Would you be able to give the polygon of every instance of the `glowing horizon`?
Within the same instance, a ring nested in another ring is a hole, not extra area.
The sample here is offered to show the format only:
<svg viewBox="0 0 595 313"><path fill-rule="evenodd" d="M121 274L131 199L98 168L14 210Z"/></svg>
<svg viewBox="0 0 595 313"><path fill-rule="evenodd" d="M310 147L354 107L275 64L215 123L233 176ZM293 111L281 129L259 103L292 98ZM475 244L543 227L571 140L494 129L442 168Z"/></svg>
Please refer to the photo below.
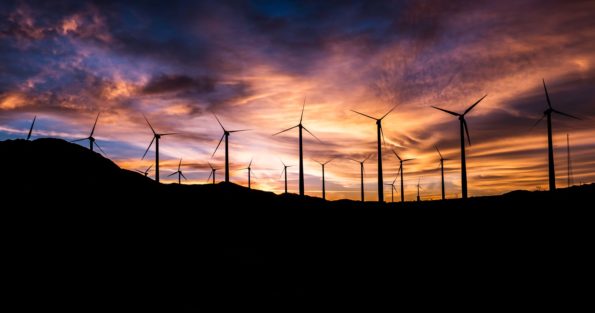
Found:
<svg viewBox="0 0 595 313"><path fill-rule="evenodd" d="M421 178L422 199L440 198L439 158L433 146L438 145L445 159L446 198L460 196L459 124L457 118L433 109L431 105L460 113L484 94L489 94L467 117L472 145L466 148L469 196L494 195L518 189L547 189L547 141L545 121L531 129L547 106L542 84L544 77L555 109L581 117L580 122L557 115L553 117L557 186L566 187L566 133L570 134L574 183L595 181L595 1L547 2L529 0L498 3L487 2L464 6L451 1L354 3L338 6L322 3L249 1L214 4L210 3L134 4L90 2L62 5L25 2L1 4L0 39L3 77L0 81L0 140L25 138L34 115L38 115L33 138L52 136L69 140L87 137L98 112L102 112L94 137L111 159L122 168L143 171L154 162L154 146L143 161L141 157L153 136L142 116L146 115L158 132L177 132L181 135L163 137L160 143L160 170L162 183L177 182L177 176L166 177L176 170L181 157L186 183L205 183L210 172L209 161L218 168L217 181L223 180L224 154L222 147L210 158L223 132L214 117L215 113L227 129L253 129L230 135L230 181L247 187L247 164L253 159L252 188L283 193L282 160L288 165L288 191L298 193L298 157L297 130L270 136L299 122L303 98L307 97L303 123L322 143L304 132L304 162L306 195L321 196L321 166L314 161L334 160L325 167L327 199L360 199L360 165L350 160L373 155L365 164L365 200L376 200L376 125L373 121L352 113L351 109L379 118L396 103L397 107L383 122L384 137L383 162L385 184L393 182L399 165L391 150L416 160L405 164L405 198L415 201L417 180ZM385 201L390 201L390 189L385 186Z"/></svg>

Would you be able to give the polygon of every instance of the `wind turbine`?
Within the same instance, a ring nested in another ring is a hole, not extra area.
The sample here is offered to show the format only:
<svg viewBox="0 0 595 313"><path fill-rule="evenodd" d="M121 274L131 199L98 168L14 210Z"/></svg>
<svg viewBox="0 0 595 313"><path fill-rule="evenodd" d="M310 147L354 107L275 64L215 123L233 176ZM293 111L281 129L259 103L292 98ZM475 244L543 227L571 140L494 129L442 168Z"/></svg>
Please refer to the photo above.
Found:
<svg viewBox="0 0 595 313"><path fill-rule="evenodd" d="M543 118L547 117L548 142L548 158L549 180L549 191L556 191L555 178L555 169L553 149L552 126L551 119L552 113L556 113L561 115L575 119L580 120L580 118L571 115L557 110L552 107L549 96L544 79L543 80L543 84L547 101L548 107L544 112L543 115L534 125L535 126L541 122Z"/></svg>
<svg viewBox="0 0 595 313"><path fill-rule="evenodd" d="M378 158L378 202L384 202L383 185L382 160L381 137L384 142L384 138L381 123L384 118L388 115L395 109L396 105L384 115L378 119L362 113L352 110L351 111L353 112L369 118L375 120L377 125L377 136Z"/></svg>
<svg viewBox="0 0 595 313"><path fill-rule="evenodd" d="M299 192L300 196L304 197L304 182L303 159L303 153L302 134L302 130L305 130L316 139L321 142L318 138L302 125L303 115L305 107L306 98L304 98L304 102L300 119L299 124L292 127L273 134L273 136L277 135L290 130L297 127L299 128Z"/></svg>
<svg viewBox="0 0 595 313"><path fill-rule="evenodd" d="M420 180L421 178L422 177L418 178L417 191L417 202L420 202L420 189L423 189L420 184Z"/></svg>
<svg viewBox="0 0 595 313"><path fill-rule="evenodd" d="M212 158L215 154L223 139L225 138L225 182L229 184L229 167L228 148L228 138L231 133L239 132L243 131L247 131L249 129L235 130L226 130L216 115L214 115L219 124L223 130L223 134L212 156Z"/></svg>
<svg viewBox="0 0 595 313"><path fill-rule="evenodd" d="M400 162L399 171L401 175L400 177L401 183L400 190L401 188L401 202L404 202L404 193L403 174L404 170L403 169L403 163L408 161L415 160L414 158L405 159L401 159L399 155L393 150L393 152L399 160Z"/></svg>
<svg viewBox="0 0 595 313"><path fill-rule="evenodd" d="M155 164L156 168L155 169L155 178L156 182L159 182L159 140L162 136L173 135L177 133L165 133L161 134L156 132L146 117L147 116L143 116L150 128L154 136L145 152L142 157L141 159L145 159L144 158L148 152L154 141L155 143L155 160L156 158Z"/></svg>
<svg viewBox="0 0 595 313"><path fill-rule="evenodd" d="M444 159L440 152L438 148L434 144L434 146L436 150L439 155L440 159L441 177L441 188L442 200L445 200L445 193L444 174L444 160L448 160L446 159Z"/></svg>
<svg viewBox="0 0 595 313"><path fill-rule="evenodd" d="M487 96L486 94L469 107L461 114L433 106L432 107L452 115L457 116L460 122L460 137L461 145L460 143L461 151L461 173L462 195L462 199L467 199L467 177L466 170L465 147L465 133L467 134L467 138L470 146L471 145L469 133L467 124L465 120L465 115L471 111L475 106Z"/></svg>
<svg viewBox="0 0 595 313"><path fill-rule="evenodd" d="M105 153L101 148L96 142L95 138L93 136L98 120L100 114L98 113L89 137L79 139L71 141L72 142L76 142L84 140L89 140L89 147L92 152L95 145L96 146L97 146L104 155Z"/></svg>
<svg viewBox="0 0 595 313"><path fill-rule="evenodd" d="M251 189L251 165L253 160L251 158L251 160L247 168L243 168L248 170L248 188Z"/></svg>
<svg viewBox="0 0 595 313"><path fill-rule="evenodd" d="M210 162L208 163L211 169L211 171L209 177L207 179L207 183L208 181L211 177L211 175L213 179L212 180L212 184L215 184L215 176L217 169L213 167L211 163Z"/></svg>
<svg viewBox="0 0 595 313"><path fill-rule="evenodd" d="M180 159L179 166L177 171L168 175L168 177L172 176L176 174L178 174L178 184L181 184L181 177L184 177L185 181L186 180L188 179L186 178L181 170L181 167L182 159Z"/></svg>
<svg viewBox="0 0 595 313"><path fill-rule="evenodd" d="M323 200L326 200L325 193L325 165L332 161L332 159L329 160L323 163L315 160L315 162L319 163L322 167L322 196Z"/></svg>
<svg viewBox="0 0 595 313"><path fill-rule="evenodd" d="M151 164L145 171L135 170L138 172L142 174L146 177L147 177L149 172L153 165Z"/></svg>
<svg viewBox="0 0 595 313"><path fill-rule="evenodd" d="M31 125L26 139L27 141L30 140L32 133L34 125L36 120L36 116L35 115Z"/></svg>
<svg viewBox="0 0 595 313"><path fill-rule="evenodd" d="M360 172L361 190L361 201L364 202L364 162L370 158L371 156L372 155L368 155L364 160L360 161L358 161L354 159L348 159L360 164Z"/></svg>
<svg viewBox="0 0 595 313"><path fill-rule="evenodd" d="M292 167L291 165L287 165L282 161L280 162L283 164L284 168L281 174L282 177L284 173L285 175L285 194L289 193L287 191L287 168Z"/></svg>
<svg viewBox="0 0 595 313"><path fill-rule="evenodd" d="M399 176L399 173L397 173L397 175L391 184L386 184L384 185L391 186L391 202L394 203L394 191L397 191L395 186L394 186L396 181ZM399 170L400 172L400 169Z"/></svg>

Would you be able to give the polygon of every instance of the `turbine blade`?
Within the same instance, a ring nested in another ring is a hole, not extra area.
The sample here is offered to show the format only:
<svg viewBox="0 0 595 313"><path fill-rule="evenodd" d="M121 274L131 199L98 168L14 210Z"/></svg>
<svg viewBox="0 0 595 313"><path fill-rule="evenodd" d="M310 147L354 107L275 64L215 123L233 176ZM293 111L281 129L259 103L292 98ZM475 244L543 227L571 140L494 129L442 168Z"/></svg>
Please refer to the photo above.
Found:
<svg viewBox="0 0 595 313"><path fill-rule="evenodd" d="M213 158L218 149L218 148L220 145L225 136L225 134L223 134L216 148L211 157L212 158Z"/></svg>
<svg viewBox="0 0 595 313"><path fill-rule="evenodd" d="M95 140L94 142L93 142L96 147L99 148L99 149L103 154L107 156L107 155Z"/></svg>
<svg viewBox="0 0 595 313"><path fill-rule="evenodd" d="M178 133L166 133L162 134L158 134L161 136L174 135L180 134Z"/></svg>
<svg viewBox="0 0 595 313"><path fill-rule="evenodd" d="M70 141L71 143L85 140L87 140L90 138L80 138L82 139L78 139Z"/></svg>
<svg viewBox="0 0 595 313"><path fill-rule="evenodd" d="M373 155L371 154L370 154L361 162L363 163L367 160Z"/></svg>
<svg viewBox="0 0 595 313"><path fill-rule="evenodd" d="M285 166L281 173L280 178L284 176L283 175L286 169L286 168Z"/></svg>
<svg viewBox="0 0 595 313"><path fill-rule="evenodd" d="M299 124L301 124L303 119L303 116L305 107L306 99L306 95L304 98L304 101L302 110Z"/></svg>
<svg viewBox="0 0 595 313"><path fill-rule="evenodd" d="M548 107L551 109L552 108L549 96L545 82L545 81L546 80L542 79L545 92L548 105Z"/></svg>
<svg viewBox="0 0 595 313"><path fill-rule="evenodd" d="M442 160L443 158L443 157L440 152L436 145L434 145L435 148L439 155Z"/></svg>
<svg viewBox="0 0 595 313"><path fill-rule="evenodd" d="M144 158L148 152L152 145L155 140L156 137L154 136L151 142L150 143L150 144L143 155L141 159L145 159Z"/></svg>
<svg viewBox="0 0 595 313"><path fill-rule="evenodd" d="M136 171L142 174L144 174L146 173L137 169L134 171Z"/></svg>
<svg viewBox="0 0 595 313"><path fill-rule="evenodd" d="M241 132L245 131L249 131L252 129L243 129L239 130L235 130L227 131L230 133Z"/></svg>
<svg viewBox="0 0 595 313"><path fill-rule="evenodd" d="M533 128L535 128L546 116L545 112L540 119L535 122L532 126L529 131L533 130Z"/></svg>
<svg viewBox="0 0 595 313"><path fill-rule="evenodd" d="M206 181L208 182L213 174L213 170L212 170L209 175Z"/></svg>
<svg viewBox="0 0 595 313"><path fill-rule="evenodd" d="M248 168L250 168L253 160L252 158L249 164Z"/></svg>
<svg viewBox="0 0 595 313"><path fill-rule="evenodd" d="M449 114L456 116L460 116L460 114L447 110L433 106L432 107L438 110L440 110Z"/></svg>
<svg viewBox="0 0 595 313"><path fill-rule="evenodd" d="M153 164L152 164L146 169L146 173L147 172L152 168Z"/></svg>
<svg viewBox="0 0 595 313"><path fill-rule="evenodd" d="M32 136L32 131L36 120L36 116L35 115L29 131L28 134L27 139L25 140L30 140L31 134Z"/></svg>
<svg viewBox="0 0 595 313"><path fill-rule="evenodd" d="M486 97L487 97L487 94L485 95L478 100L466 110L465 111L462 115L464 115L471 111L474 107Z"/></svg>
<svg viewBox="0 0 595 313"><path fill-rule="evenodd" d="M100 113L99 112L94 123L93 127L91 131L90 137L92 137L94 133L94 131L96 127L97 123Z"/></svg>
<svg viewBox="0 0 595 313"><path fill-rule="evenodd" d="M155 135L156 133L154 129L144 114L143 115L143 116L150 128Z"/></svg>
<svg viewBox="0 0 595 313"><path fill-rule="evenodd" d="M178 173L179 172L175 172L170 174L166 177L169 177L174 175Z"/></svg>
<svg viewBox="0 0 595 313"><path fill-rule="evenodd" d="M395 109L397 105L394 106L384 115L378 120L381 120L383 119L388 115Z"/></svg>
<svg viewBox="0 0 595 313"><path fill-rule="evenodd" d="M392 183L393 187L398 177L398 172L397 175L393 181Z"/></svg>
<svg viewBox="0 0 595 313"><path fill-rule="evenodd" d="M552 112L554 112L561 115L575 119L580 120L582 119L579 118L574 116L557 110L553 109L552 108Z"/></svg>
<svg viewBox="0 0 595 313"><path fill-rule="evenodd" d="M466 120L463 119L463 123L464 127L467 137L469 145L471 145L471 144L468 128L466 121Z"/></svg>
<svg viewBox="0 0 595 313"><path fill-rule="evenodd" d="M380 125L380 129L382 141L383 146L384 146L386 145L385 138L384 136L382 127Z"/></svg>
<svg viewBox="0 0 595 313"><path fill-rule="evenodd" d="M183 173L181 171L180 174L186 181L187 179Z"/></svg>
<svg viewBox="0 0 595 313"><path fill-rule="evenodd" d="M305 127L302 126L303 129L305 130L316 139L321 143L322 143L322 141L312 133Z"/></svg>
<svg viewBox="0 0 595 313"><path fill-rule="evenodd" d="M394 185L392 187L394 191L398 193L398 191Z"/></svg>
<svg viewBox="0 0 595 313"><path fill-rule="evenodd" d="M411 158L403 160L403 162L414 160L416 159L414 158Z"/></svg>
<svg viewBox="0 0 595 313"><path fill-rule="evenodd" d="M226 131L222 124L216 115L214 114L215 117L217 121L223 130Z"/></svg>
<svg viewBox="0 0 595 313"><path fill-rule="evenodd" d="M295 125L297 126L294 126L290 128L286 129L272 135L273 136L277 135L290 130L299 126L300 125Z"/></svg>
<svg viewBox="0 0 595 313"><path fill-rule="evenodd" d="M374 120L379 120L375 118L365 114L358 112L354 110L350 110L353 112L364 116Z"/></svg>
<svg viewBox="0 0 595 313"><path fill-rule="evenodd" d="M180 160L178 168L178 171L180 171L182 160L181 158Z"/></svg>
<svg viewBox="0 0 595 313"><path fill-rule="evenodd" d="M335 158L331 159L324 163L325 165L329 163L334 160L334 159Z"/></svg>
<svg viewBox="0 0 595 313"><path fill-rule="evenodd" d="M400 161L402 161L402 160L398 154L393 150L392 149L393 152Z"/></svg>

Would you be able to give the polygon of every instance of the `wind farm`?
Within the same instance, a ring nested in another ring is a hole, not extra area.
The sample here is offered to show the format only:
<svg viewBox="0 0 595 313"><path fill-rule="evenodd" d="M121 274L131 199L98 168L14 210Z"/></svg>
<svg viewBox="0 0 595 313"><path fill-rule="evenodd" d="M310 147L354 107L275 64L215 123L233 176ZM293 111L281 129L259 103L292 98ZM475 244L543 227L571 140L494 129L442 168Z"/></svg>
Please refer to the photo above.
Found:
<svg viewBox="0 0 595 313"><path fill-rule="evenodd" d="M437 0L315 1L186 1L0 0L0 192L5 223L3 249L5 306L31 311L114 311L199 312L211 307L230 312L253 307L283 311L310 298L325 299L404 298L403 307L429 299L458 308L473 300L505 306L530 291L547 299L548 308L579 306L589 290L570 281L589 272L590 208L595 191L595 1L513 0L465 2ZM524 295L519 303L533 308L542 303ZM457 289L448 284L454 281L468 282Z"/></svg>

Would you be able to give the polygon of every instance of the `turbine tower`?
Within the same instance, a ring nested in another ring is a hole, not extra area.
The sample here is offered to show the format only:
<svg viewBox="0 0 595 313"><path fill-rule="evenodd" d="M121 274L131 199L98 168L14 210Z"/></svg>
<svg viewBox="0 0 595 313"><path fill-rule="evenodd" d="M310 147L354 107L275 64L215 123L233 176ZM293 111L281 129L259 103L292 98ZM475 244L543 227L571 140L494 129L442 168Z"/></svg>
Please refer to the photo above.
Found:
<svg viewBox="0 0 595 313"><path fill-rule="evenodd" d="M280 162L283 164L284 168L281 174L281 178L284 174L285 178L285 194L289 193L288 192L287 185L287 168L292 167L291 165L287 165L282 161Z"/></svg>
<svg viewBox="0 0 595 313"><path fill-rule="evenodd" d="M393 182L389 184L386 184L384 185L391 186L391 202L394 203L394 191L397 191L395 186L394 186L396 181L399 176L399 173L397 173L397 175L393 181ZM400 169L399 170L400 172Z"/></svg>
<svg viewBox="0 0 595 313"><path fill-rule="evenodd" d="M229 169L228 138L231 133L246 131L249 129L235 130L226 130L216 115L214 116L221 127L223 131L223 134L212 156L212 158L215 154L223 139L225 138L225 182L229 184Z"/></svg>
<svg viewBox="0 0 595 313"><path fill-rule="evenodd" d="M211 163L210 162L208 163L211 169L211 171L209 177L207 178L207 182L208 182L212 175L212 184L215 184L215 177L217 169L213 167Z"/></svg>
<svg viewBox="0 0 595 313"><path fill-rule="evenodd" d="M467 124L465 119L465 115L471 111L475 106L487 96L486 94L469 107L461 114L433 106L432 107L452 115L457 116L460 122L460 136L461 158L461 174L462 196L463 199L467 199L467 175L466 170L465 147L465 133L467 134L467 138L470 146L471 145L469 133Z"/></svg>
<svg viewBox="0 0 595 313"><path fill-rule="evenodd" d="M35 115L31 125L26 139L27 141L30 140L32 133L34 125L36 120L36 116Z"/></svg>
<svg viewBox="0 0 595 313"><path fill-rule="evenodd" d="M92 152L95 145L96 146L97 146L104 155L105 153L101 148L96 142L95 138L93 136L98 120L99 116L99 113L98 113L90 134L88 137L74 140L70 142L76 142L84 140L89 140L89 148Z"/></svg>
<svg viewBox="0 0 595 313"><path fill-rule="evenodd" d="M356 159L348 159L360 164L360 175L361 189L360 187L361 193L361 201L364 202L364 162L370 158L371 156L372 155L368 155L364 160L360 161L354 160Z"/></svg>
<svg viewBox="0 0 595 313"><path fill-rule="evenodd" d="M315 162L319 163L322 167L322 196L323 200L326 200L325 194L325 165L332 161L332 159L323 163L315 160Z"/></svg>
<svg viewBox="0 0 595 313"><path fill-rule="evenodd" d="M575 119L580 120L580 118L571 115L557 110L552 107L547 88L543 78L543 84L547 102L548 108L544 111L543 116L533 125L535 126L540 123L543 118L547 117L548 144L548 161L549 183L549 191L556 191L555 176L555 169L553 149L552 126L552 113L554 113Z"/></svg>
<svg viewBox="0 0 595 313"><path fill-rule="evenodd" d="M303 155L302 134L302 130L305 130L316 139L321 142L318 138L302 125L303 116L305 107L306 98L304 98L304 102L300 119L299 124L292 127L273 134L273 136L277 135L290 130L297 127L299 128L299 192L300 196L304 197L304 182L303 159Z"/></svg>
<svg viewBox="0 0 595 313"><path fill-rule="evenodd" d="M448 159L444 159L440 152L440 150L436 147L438 146L434 146L436 150L439 155L440 159L441 178L441 190L442 200L445 200L445 192L444 173L444 161Z"/></svg>
<svg viewBox="0 0 595 313"><path fill-rule="evenodd" d="M381 123L384 118L388 115L395 109L396 105L379 119L370 116L353 110L350 110L353 112L369 118L375 120L377 125L377 138L378 160L378 202L384 202L383 186L384 182L383 183L382 161L381 138L384 142L384 137Z"/></svg>
<svg viewBox="0 0 595 313"><path fill-rule="evenodd" d="M188 179L186 178L181 170L181 167L182 159L180 159L179 166L177 171L168 175L168 177L173 176L173 175L178 174L178 184L181 184L181 180L182 176L186 181Z"/></svg>
<svg viewBox="0 0 595 313"><path fill-rule="evenodd" d="M156 132L146 117L147 116L143 116L151 130L153 134L153 138L150 143L148 147L143 155L141 159L145 159L144 158L148 152L154 141L155 143L155 179L158 184L160 180L159 175L159 140L162 136L173 135L178 133L163 133L161 134Z"/></svg>
<svg viewBox="0 0 595 313"><path fill-rule="evenodd" d="M401 201L403 204L404 200L404 193L403 174L404 170L403 169L403 163L408 161L415 160L414 158L405 159L401 159L399 155L393 150L393 152L399 160L400 162L399 171L401 175L400 177L401 183L401 187L400 185L401 191Z"/></svg>
<svg viewBox="0 0 595 313"><path fill-rule="evenodd" d="M251 160L247 168L244 168L244 170L248 170L248 188L251 189L251 165L253 160L251 158Z"/></svg>
<svg viewBox="0 0 595 313"><path fill-rule="evenodd" d="M420 202L420 189L423 189L420 184L420 180L421 178L422 177L418 178L417 191L417 202Z"/></svg>

